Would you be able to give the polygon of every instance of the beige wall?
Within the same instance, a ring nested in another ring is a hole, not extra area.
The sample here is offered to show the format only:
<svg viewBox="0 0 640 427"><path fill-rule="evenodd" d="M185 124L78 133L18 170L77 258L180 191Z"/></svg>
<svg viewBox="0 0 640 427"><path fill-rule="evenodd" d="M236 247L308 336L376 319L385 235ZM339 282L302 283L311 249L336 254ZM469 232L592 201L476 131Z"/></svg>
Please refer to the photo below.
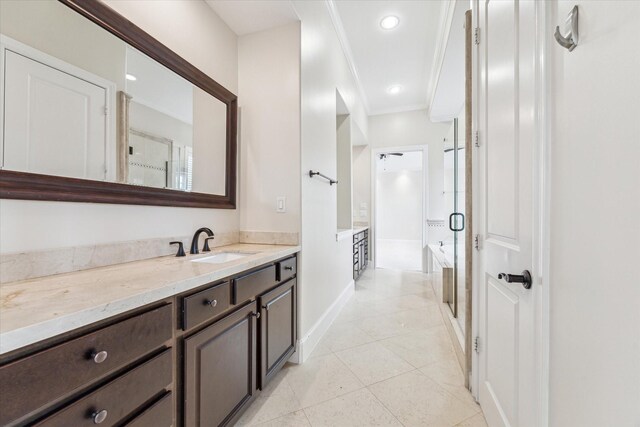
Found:
<svg viewBox="0 0 640 427"><path fill-rule="evenodd" d="M353 188L353 222L370 223L371 197L371 149L368 145L353 146L352 152ZM361 212L361 204L366 203L366 208Z"/></svg>
<svg viewBox="0 0 640 427"><path fill-rule="evenodd" d="M125 87L125 54L126 44L122 41L57 1L41 0L28 1L18 0L1 0L0 5L0 33L33 48L115 83L119 91Z"/></svg>
<svg viewBox="0 0 640 427"><path fill-rule="evenodd" d="M239 78L240 134L239 144L241 161L240 172L240 225L242 230L257 231L300 232L300 183L301 179L300 158L300 23L293 23L288 25L239 37L238 48ZM276 199L279 195L286 197L286 213L276 213Z"/></svg>
<svg viewBox="0 0 640 427"><path fill-rule="evenodd" d="M0 253L7 253L144 239L187 235L192 233L200 226L210 226L215 232L234 231L239 230L239 215L237 210L224 210L69 203L5 200L0 200ZM233 92L237 94L237 37L203 1L156 1L151 8L147 2L131 0L109 0L108 4L129 19Z"/></svg>
<svg viewBox="0 0 640 427"><path fill-rule="evenodd" d="M226 137L227 105L199 88L194 87L193 96L193 191L197 192L221 195L225 195L226 181Z"/></svg>
<svg viewBox="0 0 640 427"><path fill-rule="evenodd" d="M347 115L337 115L336 144L336 151L337 171L335 177L339 183L336 188L337 196L337 229L348 229L352 228L352 140L351 138L353 131L351 127L351 118Z"/></svg>

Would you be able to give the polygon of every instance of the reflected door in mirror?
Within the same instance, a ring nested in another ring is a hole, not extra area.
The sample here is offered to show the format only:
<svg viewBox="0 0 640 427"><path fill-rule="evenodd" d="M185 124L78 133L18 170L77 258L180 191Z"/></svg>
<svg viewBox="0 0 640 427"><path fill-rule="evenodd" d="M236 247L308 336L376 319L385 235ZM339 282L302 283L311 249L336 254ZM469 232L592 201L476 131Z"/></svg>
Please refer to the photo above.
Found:
<svg viewBox="0 0 640 427"><path fill-rule="evenodd" d="M49 0L39 1L2 0L0 18L0 49L3 65L0 69L4 112L1 116L0 170L122 184L137 187L174 190L220 196L222 202L235 204L236 96L224 88L98 1ZM118 37L81 15L86 7L90 18L102 14L101 23L116 19L106 27L112 29L119 25L138 37L128 39L121 30ZM166 193L161 204L171 197ZM141 45L137 43L141 36L145 42ZM141 199L130 198L135 204ZM197 203L208 203L202 198ZM113 190L122 195L122 189Z"/></svg>

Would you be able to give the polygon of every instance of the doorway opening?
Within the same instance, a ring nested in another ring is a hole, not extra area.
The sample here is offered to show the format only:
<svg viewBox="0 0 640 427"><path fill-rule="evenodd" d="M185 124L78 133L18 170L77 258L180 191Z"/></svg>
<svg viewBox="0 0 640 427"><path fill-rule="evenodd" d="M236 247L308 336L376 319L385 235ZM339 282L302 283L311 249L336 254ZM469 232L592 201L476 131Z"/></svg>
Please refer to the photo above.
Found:
<svg viewBox="0 0 640 427"><path fill-rule="evenodd" d="M396 149L388 148L374 152L375 175L374 179L375 195L375 268L423 271L424 225L424 204L427 199L425 182L426 170L426 154L421 146L408 149Z"/></svg>

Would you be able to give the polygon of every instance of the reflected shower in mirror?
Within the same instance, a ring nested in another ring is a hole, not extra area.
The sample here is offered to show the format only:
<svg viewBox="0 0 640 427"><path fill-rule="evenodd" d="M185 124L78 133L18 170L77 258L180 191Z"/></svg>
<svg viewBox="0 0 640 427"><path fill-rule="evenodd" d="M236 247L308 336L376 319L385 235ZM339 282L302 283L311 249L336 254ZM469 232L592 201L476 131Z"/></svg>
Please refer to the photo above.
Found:
<svg viewBox="0 0 640 427"><path fill-rule="evenodd" d="M1 165L3 170L118 183L217 195L225 195L227 135L227 105L223 102L58 1L30 1L2 0L0 7L0 23L2 62L2 102L5 111L2 116Z"/></svg>

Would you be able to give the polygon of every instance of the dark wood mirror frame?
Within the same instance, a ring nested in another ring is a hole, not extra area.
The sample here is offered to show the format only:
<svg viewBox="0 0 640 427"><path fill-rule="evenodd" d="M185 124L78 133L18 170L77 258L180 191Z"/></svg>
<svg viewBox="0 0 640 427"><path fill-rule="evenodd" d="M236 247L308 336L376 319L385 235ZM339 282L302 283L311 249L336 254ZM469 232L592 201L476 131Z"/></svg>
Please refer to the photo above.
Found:
<svg viewBox="0 0 640 427"><path fill-rule="evenodd" d="M71 178L5 170L0 170L0 199L14 199L102 203L164 206L236 209L237 105L237 96L121 15L97 0L57 0L71 8L174 72L226 104L227 110L225 195L219 195L137 186L127 184Z"/></svg>

